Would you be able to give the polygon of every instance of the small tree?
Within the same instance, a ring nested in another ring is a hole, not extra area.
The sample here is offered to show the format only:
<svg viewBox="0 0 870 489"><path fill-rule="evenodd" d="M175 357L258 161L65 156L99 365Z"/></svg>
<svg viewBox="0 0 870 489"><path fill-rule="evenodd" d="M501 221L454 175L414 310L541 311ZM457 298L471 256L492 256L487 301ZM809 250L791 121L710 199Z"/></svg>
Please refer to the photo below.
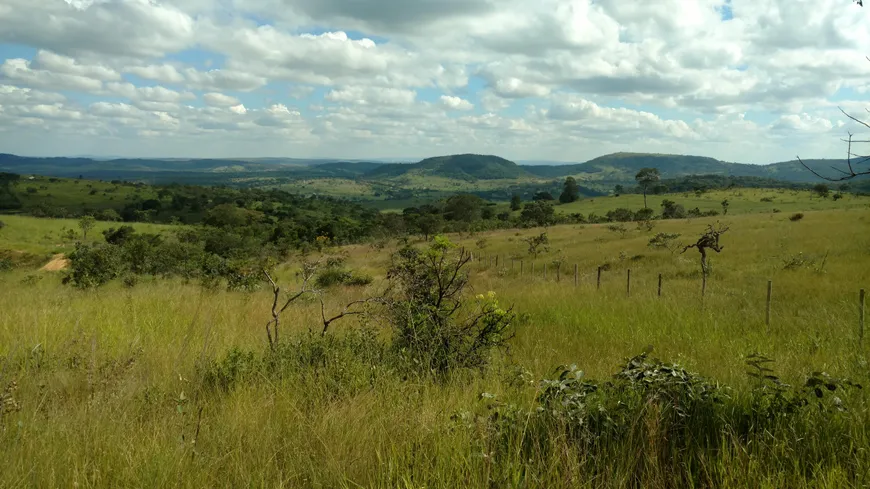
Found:
<svg viewBox="0 0 870 489"><path fill-rule="evenodd" d="M520 196L516 194L514 194L511 199L510 204L510 209L513 211L517 211L521 209L522 205L522 201Z"/></svg>
<svg viewBox="0 0 870 489"><path fill-rule="evenodd" d="M707 277L709 273L709 264L707 258L707 249L712 250L719 254L724 247L719 242L720 236L729 230L728 226L723 226L717 222L717 225L708 225L707 231L703 233L696 243L684 247L682 253L691 248L697 248L701 256L700 260L703 280L702 285L702 297L705 293Z"/></svg>
<svg viewBox="0 0 870 489"><path fill-rule="evenodd" d="M723 215L727 215L730 204L728 200L729 199L725 199L721 202L721 206L723 210Z"/></svg>
<svg viewBox="0 0 870 489"><path fill-rule="evenodd" d="M636 174L635 179L642 189L644 198L644 207L647 208L647 192L650 187L659 182L661 178L659 170L656 168L643 168Z"/></svg>
<svg viewBox="0 0 870 489"><path fill-rule="evenodd" d="M827 198L830 193L830 189L827 184L822 183L814 185L813 190L819 197L823 198Z"/></svg>
<svg viewBox="0 0 870 489"><path fill-rule="evenodd" d="M541 233L540 235L522 239L528 244L528 253L536 259L540 253L547 252L549 249L549 241L547 233Z"/></svg>
<svg viewBox="0 0 870 489"><path fill-rule="evenodd" d="M87 240L87 235L90 230L94 227L96 222L95 218L91 215L85 215L78 220L78 225L82 232L82 239L83 241Z"/></svg>
<svg viewBox="0 0 870 489"><path fill-rule="evenodd" d="M615 185L614 190L614 196L619 196L624 193L624 189L623 185Z"/></svg>
<svg viewBox="0 0 870 489"><path fill-rule="evenodd" d="M574 177L568 176L564 183L564 189L559 198L559 201L564 204L565 203L569 203L577 201L579 198L579 187Z"/></svg>

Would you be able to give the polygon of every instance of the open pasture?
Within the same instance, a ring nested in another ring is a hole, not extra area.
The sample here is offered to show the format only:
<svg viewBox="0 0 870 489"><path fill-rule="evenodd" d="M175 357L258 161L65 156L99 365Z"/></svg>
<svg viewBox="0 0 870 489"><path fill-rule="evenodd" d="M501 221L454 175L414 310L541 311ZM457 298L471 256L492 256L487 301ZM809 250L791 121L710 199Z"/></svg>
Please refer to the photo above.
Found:
<svg viewBox="0 0 870 489"><path fill-rule="evenodd" d="M281 379L265 377L224 391L207 388L202 375L211 361L224 359L230 350L263 351L272 295L268 290L251 293L210 290L176 280L145 280L131 289L117 283L86 293L61 285L59 274L0 273L0 388L17 383L4 394L8 407L0 419L0 487L206 487L674 487L642 443L635 452L609 453L611 478L600 479L595 465L554 438L554 453L526 458L522 442L513 439L502 452L488 437L457 423L459 413L478 410L484 392L531 411L540 387L529 379L551 378L557 365L576 363L590 378L606 380L624 359L652 344L655 355L730 386L736 399L750 388L746 356L756 351L776 360L772 367L785 382L800 385L813 370L870 384L866 346L859 343L858 289L870 287L870 213L865 209L808 212L797 222L787 212L718 216L730 229L722 237L722 253L712 253L707 295L701 302L699 255L693 248L682 254L647 246L656 232L679 233L682 242L691 243L715 218L657 221L654 230L640 230L628 222L623 232L604 225L574 225L449 237L478 256L470 266L473 294L492 292L519 315L509 347L484 372L457 376L445 382L398 378L372 371L342 370L341 378L364 379L365 387L342 391L330 368ZM725 445L701 472L709 477L689 484L696 487L789 487L858 487L870 481L867 388L843 395L851 410L830 430L802 443L776 439L755 439L762 449ZM338 287L327 290L326 306L332 310L353 299L374 293L382 283L395 241L383 247L365 244L329 251L346 254L349 267L375 275L375 283L365 288ZM291 306L282 325L285 339L319 327L320 305L313 301ZM525 237L548 234L549 250L531 259ZM361 324L353 318L335 324L330 334L341 338ZM770 332L765 325L766 281L774 283ZM292 284L297 261L279 267L278 282ZM636 458L649 466L637 473L623 465ZM511 381L520 366L527 371L518 387ZM600 289L596 286L598 266L605 266ZM663 275L663 296L657 296L658 274ZM386 325L374 323L379 335L388 336ZM632 275L631 294L626 291L627 269ZM553 262L562 262L558 283ZM818 465L797 465L812 458Z"/></svg>

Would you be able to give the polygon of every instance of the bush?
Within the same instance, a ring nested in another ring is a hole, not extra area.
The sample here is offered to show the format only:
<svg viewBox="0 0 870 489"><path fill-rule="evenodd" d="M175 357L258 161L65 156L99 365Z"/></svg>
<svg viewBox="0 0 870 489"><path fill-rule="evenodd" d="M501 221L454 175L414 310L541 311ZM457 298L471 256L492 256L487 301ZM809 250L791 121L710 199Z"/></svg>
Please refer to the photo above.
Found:
<svg viewBox="0 0 870 489"><path fill-rule="evenodd" d="M122 250L118 247L108 244L89 245L78 243L75 250L69 255L70 265L69 271L62 282L69 283L79 288L91 288L100 286L119 276L126 268Z"/></svg>
<svg viewBox="0 0 870 489"><path fill-rule="evenodd" d="M708 470L713 466L726 466L733 461L733 449L777 466L813 467L805 472L808 478L817 471L845 470L849 479L862 481L863 469L860 464L842 464L843 460L855 460L860 450L843 427L845 420L843 401L832 393L860 385L815 371L799 388L782 383L765 364L771 360L755 354L747 356L753 388L745 395L733 397L731 389L676 365L648 357L650 349L628 360L610 380L603 383L588 379L575 365L558 367L553 378L542 380L533 406L506 404L487 392L481 395L483 404L477 413L460 412L453 419L463 423L493 459L523 461L525 477L538 478L561 472L581 461L586 478L604 481L603 486L614 480L633 480L627 487L726 487L729 471ZM523 384L528 374L520 372Z"/></svg>
<svg viewBox="0 0 870 489"><path fill-rule="evenodd" d="M2 221L0 221L0 230L1 230L6 227L6 224Z"/></svg>
<svg viewBox="0 0 870 489"><path fill-rule="evenodd" d="M652 248L662 249L663 248L675 253L682 247L682 244L676 240L681 236L679 233L666 233L660 232L648 241L648 246Z"/></svg>
<svg viewBox="0 0 870 489"><path fill-rule="evenodd" d="M789 217L790 222L791 221L796 222L801 220L804 218L804 214L802 213L796 213Z"/></svg>
<svg viewBox="0 0 870 489"><path fill-rule="evenodd" d="M445 237L439 235L427 250L423 251L407 247L395 253L388 274L394 293L387 301L388 316L393 329L392 350L401 360L402 366L421 373L443 377L458 369L477 369L486 366L493 350L503 347L509 337L514 314L500 307L493 292L479 296L470 306L464 294L469 279L465 269L470 259L464 250L456 252L456 246Z"/></svg>
<svg viewBox="0 0 870 489"><path fill-rule="evenodd" d="M379 340L377 331L367 328L351 330L341 336L312 333L298 334L276 345L275 349L264 349L262 353L233 348L221 359L212 361L199 371L205 388L228 392L240 384L261 381L291 380L301 383L307 395L324 397L328 400L351 396L365 389L370 389L379 377L388 375L394 371L388 347Z"/></svg>

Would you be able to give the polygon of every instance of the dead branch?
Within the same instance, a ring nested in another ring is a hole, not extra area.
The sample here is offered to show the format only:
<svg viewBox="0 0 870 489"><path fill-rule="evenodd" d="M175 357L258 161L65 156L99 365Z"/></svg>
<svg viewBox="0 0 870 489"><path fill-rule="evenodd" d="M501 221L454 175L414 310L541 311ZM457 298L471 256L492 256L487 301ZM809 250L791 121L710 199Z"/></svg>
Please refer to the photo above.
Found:
<svg viewBox="0 0 870 489"><path fill-rule="evenodd" d="M375 297L357 300L348 303L340 313L328 319L326 318L325 305L322 293L319 295L321 307L321 316L323 327L321 332L321 336L325 336L330 325L335 321L351 315L361 315L367 312L364 310L352 310L354 307L376 302L384 302L383 298L379 297Z"/></svg>
<svg viewBox="0 0 870 489"><path fill-rule="evenodd" d="M318 262L311 264L303 264L302 275L303 282L298 292L288 297L283 306L279 309L277 308L281 289L270 275L267 270L263 269L263 273L271 285L273 292L273 300L271 310L271 319L266 325L267 338L268 338L270 349L274 349L278 342L279 338L280 315L294 302L306 294L317 292L309 287L309 283L316 273Z"/></svg>
<svg viewBox="0 0 870 489"><path fill-rule="evenodd" d="M831 167L843 175L836 178L821 175L810 167L798 156L797 158L803 167L821 179L834 182L849 180L862 175L870 175L870 169L862 171L856 171L855 166L870 162L870 156L857 154L852 151L853 144L870 142L870 140L855 140L852 133L848 133L848 139L842 140L847 143L847 154L846 163L849 171ZM851 115L841 108L838 109L851 120L860 124L869 129L870 129L870 123Z"/></svg>

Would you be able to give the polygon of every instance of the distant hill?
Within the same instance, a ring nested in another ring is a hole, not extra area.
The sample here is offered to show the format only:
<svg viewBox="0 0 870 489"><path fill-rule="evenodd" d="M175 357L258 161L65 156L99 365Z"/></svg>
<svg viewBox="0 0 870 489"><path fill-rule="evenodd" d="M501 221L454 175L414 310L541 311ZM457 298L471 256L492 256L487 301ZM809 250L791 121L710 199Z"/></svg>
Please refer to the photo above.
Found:
<svg viewBox="0 0 870 489"><path fill-rule="evenodd" d="M543 178L557 178L569 176L578 176L584 179L612 182L632 182L637 171L645 167L657 167L664 178L676 178L693 175L715 175L741 177L755 177L780 180L795 183L813 183L823 181L808 171L797 160L763 165L757 165L725 162L713 158L687 155L652 154L646 153L616 153L596 158L585 163L564 165L547 165L521 166L527 172ZM804 160L806 164L821 174L832 177L838 176L837 172L830 167L845 168L845 160Z"/></svg>
<svg viewBox="0 0 870 489"><path fill-rule="evenodd" d="M391 164L383 165L368 172L363 176L368 179L393 178L412 173L424 176L436 176L464 180L490 180L528 178L533 177L521 167L512 161L493 155L461 154L428 158L414 164Z"/></svg>
<svg viewBox="0 0 870 489"><path fill-rule="evenodd" d="M659 169L664 179L677 179L695 175L771 179L794 184L810 184L824 181L808 171L796 160L763 165L732 163L701 156L640 153L615 153L596 158L584 163L556 165L552 164L518 165L514 162L494 155L462 154L433 157L414 163L388 163L372 161L325 159L270 158L202 159L176 159L129 158L108 160L79 157L25 157L0 153L0 171L61 177L140 181L151 183L188 183L205 185L266 186L307 179L342 178L392 186L403 185L410 179L418 185L428 177L438 177L474 185L476 181L515 180L510 186L549 185L555 189L566 176L575 176L584 187L604 192L617 184L634 185L634 176L640 168L654 167ZM804 160L812 168L821 174L836 177L840 175L830 167L845 168L844 160ZM850 182L853 188L870 188L870 177L861 177Z"/></svg>

